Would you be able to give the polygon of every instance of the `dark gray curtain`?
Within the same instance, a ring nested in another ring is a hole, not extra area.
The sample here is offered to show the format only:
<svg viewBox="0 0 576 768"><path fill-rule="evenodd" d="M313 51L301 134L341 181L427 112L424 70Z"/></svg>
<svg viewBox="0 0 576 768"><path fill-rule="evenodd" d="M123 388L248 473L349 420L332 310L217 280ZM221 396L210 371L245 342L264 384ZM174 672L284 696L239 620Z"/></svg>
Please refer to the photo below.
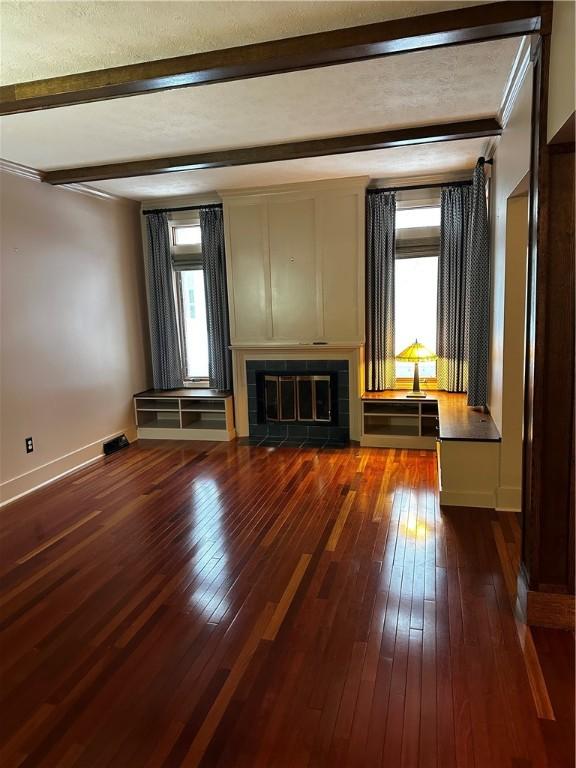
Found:
<svg viewBox="0 0 576 768"><path fill-rule="evenodd" d="M486 180L484 170L484 159L477 162L473 175L471 209L469 234L467 288L469 312L468 329L468 406L487 406L489 339L490 266L488 217L486 193Z"/></svg>
<svg viewBox="0 0 576 768"><path fill-rule="evenodd" d="M220 390L230 390L232 386L232 366L231 362L227 287L224 237L223 212L221 208L205 208L200 210L200 220L207 314L210 386Z"/></svg>
<svg viewBox="0 0 576 768"><path fill-rule="evenodd" d="M440 250L438 264L437 321L437 379L439 388L451 392L466 392L468 385L468 318L467 289L469 230L472 194L470 184L442 187L441 198L441 221Z"/></svg>
<svg viewBox="0 0 576 768"><path fill-rule="evenodd" d="M367 310L366 325L366 388L370 391L378 391L395 387L394 328L394 285L395 263L395 227L396 197L394 192L383 192L368 193L366 201L367 274L366 301Z"/></svg>
<svg viewBox="0 0 576 768"><path fill-rule="evenodd" d="M182 369L174 293L173 277L167 213L162 212L146 214L147 241L148 245L146 269L148 288L148 298L150 321L151 349L154 388L163 390L181 387L183 383Z"/></svg>

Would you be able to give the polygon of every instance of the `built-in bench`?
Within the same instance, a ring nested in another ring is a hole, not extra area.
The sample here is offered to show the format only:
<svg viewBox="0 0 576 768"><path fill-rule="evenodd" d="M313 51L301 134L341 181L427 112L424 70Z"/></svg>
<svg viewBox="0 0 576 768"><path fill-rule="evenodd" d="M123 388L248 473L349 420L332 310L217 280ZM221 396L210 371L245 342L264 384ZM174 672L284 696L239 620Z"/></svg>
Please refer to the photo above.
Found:
<svg viewBox="0 0 576 768"><path fill-rule="evenodd" d="M210 389L182 388L171 390L148 390L134 395L134 407L138 439L170 439L228 441L233 439L235 435L232 393Z"/></svg>
<svg viewBox="0 0 576 768"><path fill-rule="evenodd" d="M471 506L492 508L496 506L496 495L499 479L500 434L490 415L467 406L467 396L463 394L429 391L425 399L411 399L403 390L392 390L381 392L366 392L362 397L362 428L361 445L371 447L384 447L429 450L437 449L440 503L447 506Z"/></svg>

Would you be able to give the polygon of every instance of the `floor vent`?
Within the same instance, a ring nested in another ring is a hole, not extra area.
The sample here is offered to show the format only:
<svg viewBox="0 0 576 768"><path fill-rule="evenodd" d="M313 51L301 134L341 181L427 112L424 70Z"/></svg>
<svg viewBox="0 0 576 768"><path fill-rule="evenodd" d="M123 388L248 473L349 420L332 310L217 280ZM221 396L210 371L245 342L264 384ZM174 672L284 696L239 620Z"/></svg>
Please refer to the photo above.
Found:
<svg viewBox="0 0 576 768"><path fill-rule="evenodd" d="M129 447L129 442L125 434L121 434L121 435L112 439L108 441L103 444L103 450L105 455L109 455L123 448Z"/></svg>

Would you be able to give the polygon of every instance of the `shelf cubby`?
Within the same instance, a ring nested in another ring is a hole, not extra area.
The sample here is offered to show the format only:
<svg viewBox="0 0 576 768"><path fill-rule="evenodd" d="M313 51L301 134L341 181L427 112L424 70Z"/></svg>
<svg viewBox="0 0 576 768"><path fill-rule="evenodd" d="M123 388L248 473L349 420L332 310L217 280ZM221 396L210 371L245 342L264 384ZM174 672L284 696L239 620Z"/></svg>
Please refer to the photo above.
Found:
<svg viewBox="0 0 576 768"><path fill-rule="evenodd" d="M142 439L173 439L226 441L235 438L233 411L233 400L231 394L208 390L183 389L164 393L156 390L142 393L134 396L135 417L138 430L138 437Z"/></svg>
<svg viewBox="0 0 576 768"><path fill-rule="evenodd" d="M405 400L400 397L376 399L368 397L362 399L362 429L361 446L432 449L438 435L438 401Z"/></svg>

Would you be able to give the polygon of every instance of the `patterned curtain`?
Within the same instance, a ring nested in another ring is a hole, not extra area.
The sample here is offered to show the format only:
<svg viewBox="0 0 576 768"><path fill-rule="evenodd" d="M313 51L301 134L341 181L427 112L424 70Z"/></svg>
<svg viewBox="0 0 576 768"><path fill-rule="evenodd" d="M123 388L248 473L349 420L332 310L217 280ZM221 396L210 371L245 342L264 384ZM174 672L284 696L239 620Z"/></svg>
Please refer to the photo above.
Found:
<svg viewBox="0 0 576 768"><path fill-rule="evenodd" d="M489 245L489 236L484 159L480 158L476 166L473 174L468 256L467 290L469 311L468 332L469 363L468 380L468 406L487 406L489 339L490 266Z"/></svg>
<svg viewBox="0 0 576 768"><path fill-rule="evenodd" d="M205 287L208 334L209 368L210 386L222 391L232 389L232 366L230 349L229 322L225 255L223 213L222 208L200 208L200 220Z"/></svg>
<svg viewBox="0 0 576 768"><path fill-rule="evenodd" d="M163 390L181 387L183 383L182 369L174 293L173 277L167 214L163 212L146 214L147 240L147 252L146 271L148 287L148 299L150 320L151 350L154 388Z"/></svg>
<svg viewBox="0 0 576 768"><path fill-rule="evenodd" d="M367 194L367 298L366 365L367 375L366 388L370 391L378 391L395 387L394 330L394 285L395 263L395 225L396 197L394 192L383 191Z"/></svg>
<svg viewBox="0 0 576 768"><path fill-rule="evenodd" d="M467 288L469 231L472 194L470 186L455 185L441 188L441 222L440 251L438 263L437 324L437 379L439 388L451 392L466 392L468 385L468 321Z"/></svg>

